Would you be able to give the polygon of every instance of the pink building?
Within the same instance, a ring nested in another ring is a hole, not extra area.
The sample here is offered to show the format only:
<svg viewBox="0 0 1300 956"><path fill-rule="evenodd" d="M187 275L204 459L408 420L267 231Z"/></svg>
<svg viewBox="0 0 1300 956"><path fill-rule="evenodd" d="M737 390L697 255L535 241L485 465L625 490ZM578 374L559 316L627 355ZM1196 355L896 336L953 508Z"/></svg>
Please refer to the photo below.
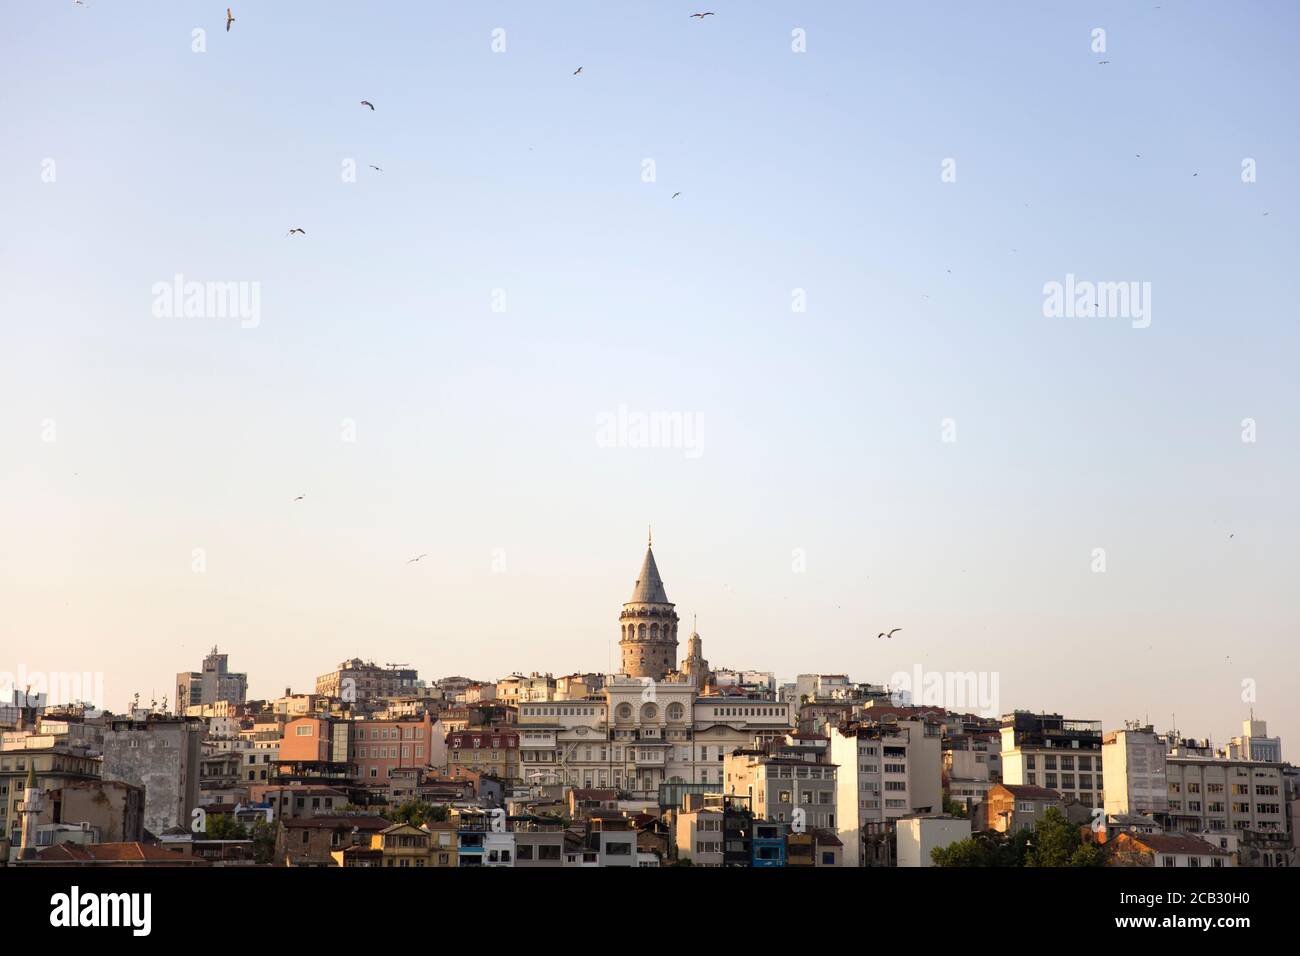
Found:
<svg viewBox="0 0 1300 956"><path fill-rule="evenodd" d="M360 781L387 781L391 770L402 768L420 768L428 766L433 752L433 721L427 714L419 718L358 721L354 723L352 754Z"/></svg>

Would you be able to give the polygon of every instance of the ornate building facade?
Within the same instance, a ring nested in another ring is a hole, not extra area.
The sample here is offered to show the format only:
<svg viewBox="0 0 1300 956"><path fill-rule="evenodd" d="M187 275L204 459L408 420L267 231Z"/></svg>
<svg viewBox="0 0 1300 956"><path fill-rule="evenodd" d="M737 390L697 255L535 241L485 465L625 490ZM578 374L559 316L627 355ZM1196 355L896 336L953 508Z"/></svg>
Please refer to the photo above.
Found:
<svg viewBox="0 0 1300 956"><path fill-rule="evenodd" d="M520 778L529 783L563 782L574 787L612 788L644 798L654 798L665 783L690 783L723 787L725 754L755 745L756 740L783 736L793 728L793 703L777 700L774 692L745 693L734 687L723 693L714 684L699 634L692 631L680 670L676 665L678 615L668 597L649 545L632 596L620 615L621 674L607 676L601 689L584 699L519 702Z"/></svg>

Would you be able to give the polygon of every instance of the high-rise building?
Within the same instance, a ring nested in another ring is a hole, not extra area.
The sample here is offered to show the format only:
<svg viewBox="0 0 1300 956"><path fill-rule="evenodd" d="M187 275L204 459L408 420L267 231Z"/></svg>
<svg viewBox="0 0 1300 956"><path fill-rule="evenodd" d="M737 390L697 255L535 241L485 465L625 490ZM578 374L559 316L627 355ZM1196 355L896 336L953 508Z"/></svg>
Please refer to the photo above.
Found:
<svg viewBox="0 0 1300 956"><path fill-rule="evenodd" d="M104 734L102 771L104 780L119 780L145 788L144 826L157 836L171 827L191 828L191 812L198 804L202 739L205 733L205 726L202 720L151 713L143 716L111 718Z"/></svg>
<svg viewBox="0 0 1300 956"><path fill-rule="evenodd" d="M411 694L418 687L418 671L400 664L379 665L371 661L354 658L339 664L332 672L316 677L316 694L339 699L355 710L378 710L383 699Z"/></svg>
<svg viewBox="0 0 1300 956"><path fill-rule="evenodd" d="M1269 737L1267 733L1267 725L1265 721L1254 719L1253 712L1249 719L1242 721L1243 735L1229 739L1228 753L1233 759L1275 763L1282 763L1281 737Z"/></svg>
<svg viewBox="0 0 1300 956"><path fill-rule="evenodd" d="M236 704L245 704L247 691L247 675L243 673L233 673L228 670L228 655L219 653L215 645L210 654L204 658L201 672L181 672L177 674L175 712L179 715L186 715L187 708L224 702Z"/></svg>
<svg viewBox="0 0 1300 956"><path fill-rule="evenodd" d="M1155 733L1152 726L1129 722L1124 729L1106 733L1103 739L1102 754L1102 767L1107 786L1105 791L1104 810L1107 815L1164 815L1169 810L1169 794L1165 738Z"/></svg>
<svg viewBox="0 0 1300 956"><path fill-rule="evenodd" d="M836 765L838 835L844 846L844 866L866 866L881 861L877 849L886 843L889 831L899 818L914 813L938 813L942 811L942 724L920 716L901 720L891 715L881 721L847 723L830 729L830 761Z"/></svg>
<svg viewBox="0 0 1300 956"><path fill-rule="evenodd" d="M1002 739L1001 759L1003 784L1037 786L1056 791L1064 797L1072 797L1089 808L1103 807L1102 725L1100 721L1063 719L1060 714L1036 714L1024 711L1017 711L1004 717L1000 731Z"/></svg>

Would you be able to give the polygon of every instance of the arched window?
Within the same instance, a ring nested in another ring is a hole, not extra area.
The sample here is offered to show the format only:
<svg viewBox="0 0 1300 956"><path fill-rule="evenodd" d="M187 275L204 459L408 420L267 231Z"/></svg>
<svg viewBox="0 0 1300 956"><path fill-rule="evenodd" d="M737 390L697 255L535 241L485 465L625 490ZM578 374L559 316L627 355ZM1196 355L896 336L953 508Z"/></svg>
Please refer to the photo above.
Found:
<svg viewBox="0 0 1300 956"><path fill-rule="evenodd" d="M652 640L658 640L659 636L659 627L658 623L652 623L650 630L650 635Z"/></svg>
<svg viewBox="0 0 1300 956"><path fill-rule="evenodd" d="M643 623L638 626L638 635L640 640L645 640L646 636L646 625Z"/></svg>

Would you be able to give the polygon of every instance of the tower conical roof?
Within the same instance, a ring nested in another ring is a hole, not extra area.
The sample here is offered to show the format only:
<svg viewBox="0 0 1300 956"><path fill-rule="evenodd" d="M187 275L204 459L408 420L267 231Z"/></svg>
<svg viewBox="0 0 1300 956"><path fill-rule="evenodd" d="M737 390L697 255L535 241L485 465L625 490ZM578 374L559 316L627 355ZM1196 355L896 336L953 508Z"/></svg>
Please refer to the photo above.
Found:
<svg viewBox="0 0 1300 956"><path fill-rule="evenodd" d="M656 564L652 549L649 545L629 603L657 603L666 604L670 603L667 597L663 582Z"/></svg>

